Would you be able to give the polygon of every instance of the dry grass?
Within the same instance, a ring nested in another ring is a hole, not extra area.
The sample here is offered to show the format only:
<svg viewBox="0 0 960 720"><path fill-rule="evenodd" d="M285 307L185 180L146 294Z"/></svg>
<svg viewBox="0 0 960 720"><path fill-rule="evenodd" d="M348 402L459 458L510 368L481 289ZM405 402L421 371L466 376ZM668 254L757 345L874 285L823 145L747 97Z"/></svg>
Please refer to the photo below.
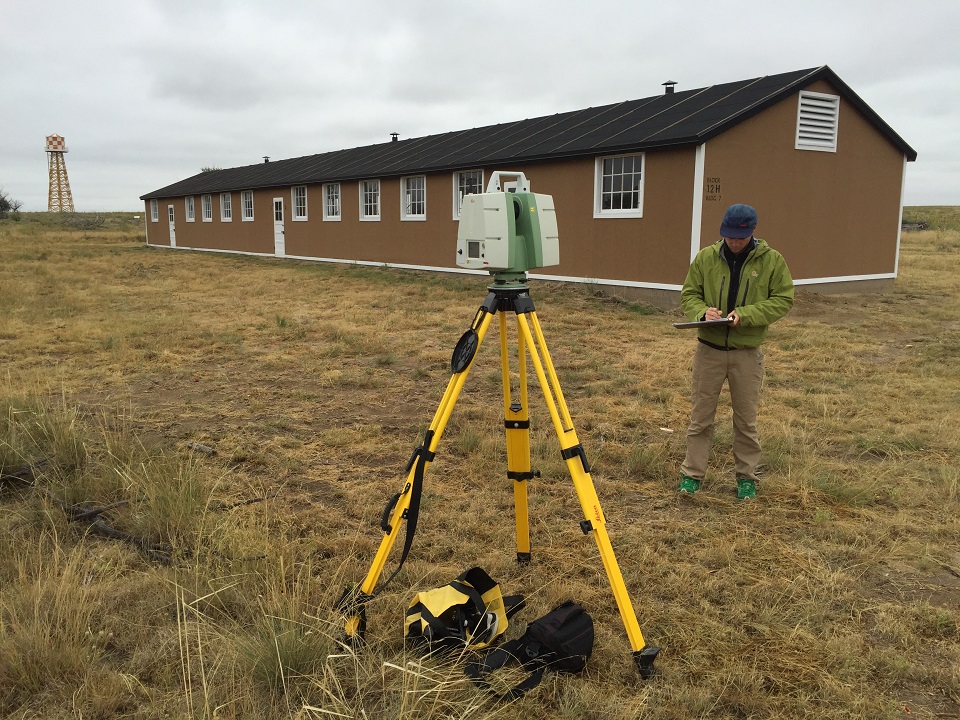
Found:
<svg viewBox="0 0 960 720"><path fill-rule="evenodd" d="M887 293L823 297L800 291L796 307L771 333L761 414L766 473L759 501L744 508L732 499L729 408L722 408L714 464L701 495L682 503L673 492L687 418L691 335L670 329L674 315L596 295L586 288L533 285L538 313L608 521L608 530L646 638L663 648L655 681L641 683L594 544L579 529L580 512L536 385L531 377L532 456L544 476L530 484L534 563L515 565L512 490L505 473L498 343L492 328L429 471L417 540L403 573L370 608L370 646L358 654L338 644L338 620L331 609L344 584L362 581L380 542L379 519L446 386L452 349L487 292L481 279L145 248L140 225L118 214L93 231L62 225L40 214L0 225L0 469L34 466L36 487L4 482L0 511L0 715L11 717L158 718L892 718L960 715L960 278L960 215L952 208L914 208L906 216L931 222L928 231L905 233L897 288ZM443 584L472 564L480 564L510 592L529 596L528 620L570 596L583 601L597 622L597 647L584 676L548 677L539 690L512 706L493 708L461 677L462 664L409 657L401 641L403 611L415 591ZM104 507L114 528L173 549L171 563L68 521L65 506Z"/></svg>

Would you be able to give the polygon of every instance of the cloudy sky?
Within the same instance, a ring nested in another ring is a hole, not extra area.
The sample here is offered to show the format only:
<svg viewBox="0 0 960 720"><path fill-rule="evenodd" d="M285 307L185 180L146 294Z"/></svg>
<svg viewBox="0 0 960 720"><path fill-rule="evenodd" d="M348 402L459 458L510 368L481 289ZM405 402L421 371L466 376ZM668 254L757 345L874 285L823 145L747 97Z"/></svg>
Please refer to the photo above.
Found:
<svg viewBox="0 0 960 720"><path fill-rule="evenodd" d="M472 3L437 1L153 0L0 0L0 188L30 211L47 209L46 134L66 136L68 172L76 210L143 210L139 196L199 172L203 166L230 167L311 154L388 141L391 131L407 138L534 117L661 94L663 81L674 80L680 90L828 65L920 155L908 166L905 203L909 205L960 205L960 0L658 0L477 0Z"/></svg>

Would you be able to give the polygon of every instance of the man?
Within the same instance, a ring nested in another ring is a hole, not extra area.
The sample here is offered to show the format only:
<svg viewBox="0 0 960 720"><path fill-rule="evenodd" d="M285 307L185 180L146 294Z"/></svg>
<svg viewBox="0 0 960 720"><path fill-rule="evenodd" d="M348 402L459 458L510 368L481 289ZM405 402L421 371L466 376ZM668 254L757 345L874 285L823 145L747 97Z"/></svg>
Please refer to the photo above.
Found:
<svg viewBox="0 0 960 720"><path fill-rule="evenodd" d="M794 301L793 279L783 257L763 240L753 237L758 221L756 210L749 205L734 204L725 211L720 228L721 240L701 250L691 264L681 292L681 309L690 320L727 321L699 328L697 346L693 362L691 419L687 434L687 453L681 468L678 492L693 494L700 490L705 474L714 433L714 424L719 395L724 382L728 383L732 404L734 433L733 446L738 500L756 498L761 449L756 426L758 405L764 370L763 354L760 348L770 324L786 315Z"/></svg>

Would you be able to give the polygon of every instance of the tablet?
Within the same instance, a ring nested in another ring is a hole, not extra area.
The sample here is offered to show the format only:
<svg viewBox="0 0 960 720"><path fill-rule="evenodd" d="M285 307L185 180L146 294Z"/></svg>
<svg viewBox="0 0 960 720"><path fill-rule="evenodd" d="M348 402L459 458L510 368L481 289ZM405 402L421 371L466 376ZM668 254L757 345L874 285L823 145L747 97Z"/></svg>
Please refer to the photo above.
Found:
<svg viewBox="0 0 960 720"><path fill-rule="evenodd" d="M728 325L732 324L734 318L722 318L715 320L706 320L687 322L673 323L673 327L682 329L687 328L693 328Z"/></svg>

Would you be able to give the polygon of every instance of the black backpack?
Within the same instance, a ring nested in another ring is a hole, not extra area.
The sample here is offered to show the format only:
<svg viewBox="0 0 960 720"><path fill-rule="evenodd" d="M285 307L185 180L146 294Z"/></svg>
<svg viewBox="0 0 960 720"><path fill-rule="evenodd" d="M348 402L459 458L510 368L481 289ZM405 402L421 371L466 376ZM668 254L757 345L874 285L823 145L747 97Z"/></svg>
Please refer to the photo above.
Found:
<svg viewBox="0 0 960 720"><path fill-rule="evenodd" d="M514 700L539 684L546 669L570 673L583 671L591 654L594 642L594 631L593 620L583 607L572 600L568 600L544 616L530 623L522 637L506 643L500 648L487 653L480 661L468 665L464 671L475 683L492 691L486 676L513 661L531 672L529 677L505 693L497 695L499 700Z"/></svg>

